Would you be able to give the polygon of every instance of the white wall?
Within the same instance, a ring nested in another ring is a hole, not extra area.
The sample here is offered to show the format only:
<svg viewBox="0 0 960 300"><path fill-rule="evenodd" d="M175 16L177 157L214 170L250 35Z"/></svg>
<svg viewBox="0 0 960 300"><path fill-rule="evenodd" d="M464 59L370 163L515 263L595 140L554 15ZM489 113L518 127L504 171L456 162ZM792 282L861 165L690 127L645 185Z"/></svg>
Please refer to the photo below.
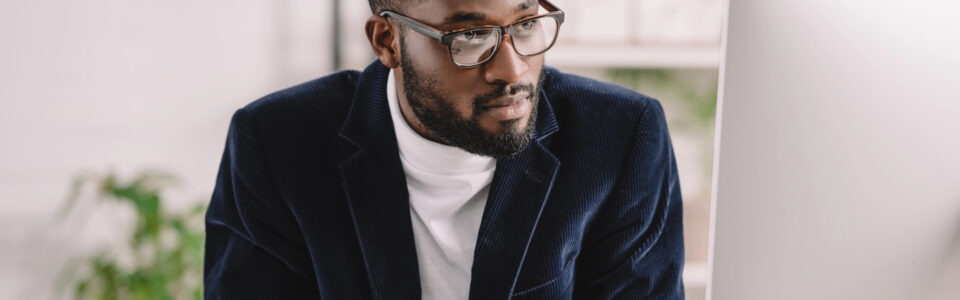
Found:
<svg viewBox="0 0 960 300"><path fill-rule="evenodd" d="M168 199L180 203L207 201L214 182L230 116L235 109L267 93L329 72L328 25L329 1L286 0L208 1L165 0L161 1L96 0L78 1L0 1L0 299L51 298L53 280L66 258L78 255L109 234L112 222L97 214L88 221L58 221L54 212L63 203L71 178L82 170L105 171L112 168L126 175L147 166L179 174L183 183Z"/></svg>

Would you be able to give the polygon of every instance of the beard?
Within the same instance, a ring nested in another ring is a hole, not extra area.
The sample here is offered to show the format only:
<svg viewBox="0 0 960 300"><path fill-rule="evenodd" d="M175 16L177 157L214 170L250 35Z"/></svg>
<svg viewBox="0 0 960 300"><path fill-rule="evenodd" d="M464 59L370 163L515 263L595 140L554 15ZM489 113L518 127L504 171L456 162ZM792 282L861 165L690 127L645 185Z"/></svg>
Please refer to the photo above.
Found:
<svg viewBox="0 0 960 300"><path fill-rule="evenodd" d="M476 96L472 101L472 115L465 120L451 103L445 100L444 94L441 90L441 80L418 72L410 61L411 56L406 50L404 35L400 34L401 54L401 68L403 76L403 85L406 98L414 114L424 127L432 133L438 142L457 147L474 154L492 157L498 159L509 157L524 150L529 144L534 132L539 98L539 87L543 80L542 69L536 85L529 84L499 85L491 92ZM484 109L483 105L504 96L513 95L520 92L527 92L532 106L529 118L522 128L518 127L520 119L501 121L502 132L496 133L486 131L480 127L478 120ZM513 50L508 48L499 51Z"/></svg>

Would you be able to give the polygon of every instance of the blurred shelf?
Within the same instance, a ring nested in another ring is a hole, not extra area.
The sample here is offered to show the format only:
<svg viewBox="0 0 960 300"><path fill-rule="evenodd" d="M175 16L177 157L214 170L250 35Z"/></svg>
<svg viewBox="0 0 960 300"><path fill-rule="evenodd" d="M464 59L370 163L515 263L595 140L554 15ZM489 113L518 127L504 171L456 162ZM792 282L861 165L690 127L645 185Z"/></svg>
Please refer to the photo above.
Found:
<svg viewBox="0 0 960 300"><path fill-rule="evenodd" d="M676 46L668 46L654 45L646 46L628 45L616 46L594 45L566 45L559 43L547 54L547 64L556 67L586 67L609 68L642 68L675 69L717 69L719 65L720 45Z"/></svg>

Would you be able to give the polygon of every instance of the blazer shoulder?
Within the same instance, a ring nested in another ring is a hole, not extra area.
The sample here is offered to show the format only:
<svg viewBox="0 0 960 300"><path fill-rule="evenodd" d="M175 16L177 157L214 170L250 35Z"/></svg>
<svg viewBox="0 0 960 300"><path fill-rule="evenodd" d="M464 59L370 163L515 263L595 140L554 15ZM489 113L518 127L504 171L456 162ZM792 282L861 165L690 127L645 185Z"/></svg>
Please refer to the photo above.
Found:
<svg viewBox="0 0 960 300"><path fill-rule="evenodd" d="M305 122L328 121L338 125L345 117L353 99L360 72L353 70L348 70L335 73L274 92L258 99L242 107L238 111L243 113L248 121L254 123L256 127L274 127L271 129L280 129L275 127L303 126Z"/></svg>
<svg viewBox="0 0 960 300"><path fill-rule="evenodd" d="M602 119L605 126L630 127L638 122L640 118L664 118L661 103L656 99L619 85L577 75L565 73L550 67L544 67L544 73L543 90L550 103L562 118L570 122L580 123L586 121Z"/></svg>
<svg viewBox="0 0 960 300"><path fill-rule="evenodd" d="M659 106L658 100L625 87L612 83L563 72L551 67L545 67L544 90L552 104L567 105L589 104L589 108L600 109L612 109L625 112L642 112L651 104Z"/></svg>

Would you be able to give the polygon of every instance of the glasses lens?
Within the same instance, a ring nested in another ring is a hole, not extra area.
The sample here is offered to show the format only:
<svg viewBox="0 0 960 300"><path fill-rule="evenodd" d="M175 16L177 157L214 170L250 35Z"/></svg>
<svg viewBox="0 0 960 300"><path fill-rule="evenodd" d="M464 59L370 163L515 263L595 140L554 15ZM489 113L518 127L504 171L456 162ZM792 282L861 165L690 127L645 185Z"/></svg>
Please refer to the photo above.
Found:
<svg viewBox="0 0 960 300"><path fill-rule="evenodd" d="M497 29L487 28L469 30L457 33L453 36L450 46L452 57L458 64L466 66L475 65L487 59L493 54L495 47L499 44L500 34Z"/></svg>
<svg viewBox="0 0 960 300"><path fill-rule="evenodd" d="M541 53L547 50L553 43L557 35L558 29L558 24L555 18L545 16L519 23L513 26L510 33L514 46L519 54L526 55L533 55Z"/></svg>

